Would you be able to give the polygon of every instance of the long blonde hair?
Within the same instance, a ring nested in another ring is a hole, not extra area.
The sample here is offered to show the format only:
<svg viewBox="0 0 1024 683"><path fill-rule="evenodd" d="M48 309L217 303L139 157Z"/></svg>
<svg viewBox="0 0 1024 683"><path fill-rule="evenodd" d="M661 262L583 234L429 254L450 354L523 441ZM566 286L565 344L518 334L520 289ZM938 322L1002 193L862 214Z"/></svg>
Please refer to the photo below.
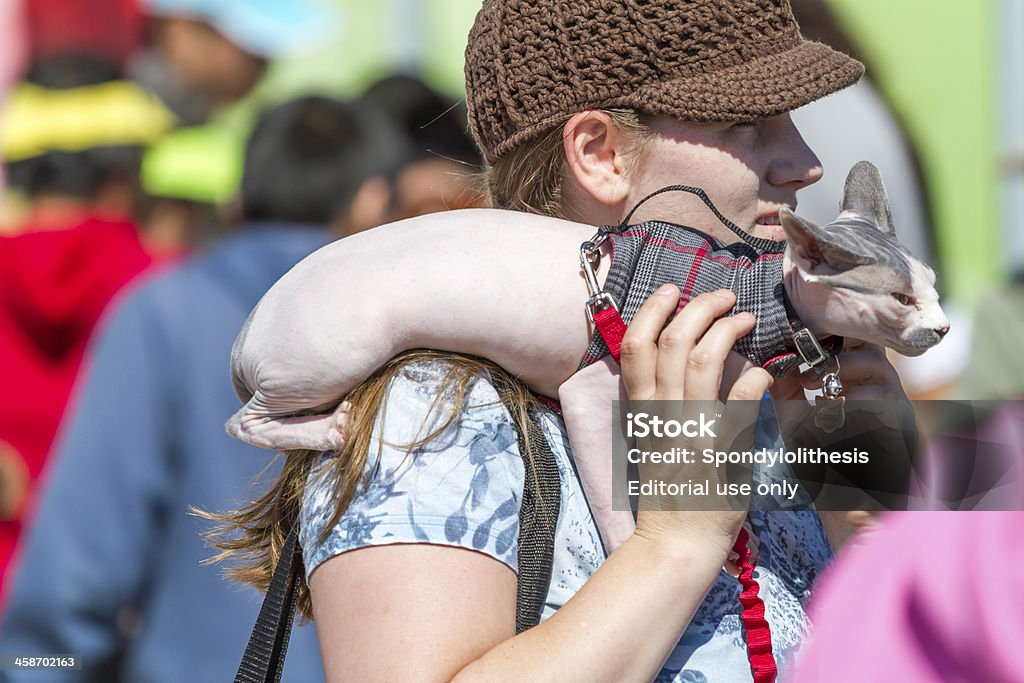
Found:
<svg viewBox="0 0 1024 683"><path fill-rule="evenodd" d="M346 400L352 402L344 445L325 473L334 483L335 509L319 540L323 542L366 481L366 467L371 446L374 425L386 409L386 396L390 383L406 366L420 361L444 359L450 367L436 399L449 397L452 410L440 427L415 443L402 445L410 451L444 433L464 408L465 395L473 379L480 373L488 373L491 382L505 387L503 402L519 424L525 424L528 410L538 404L525 386L495 364L482 359L429 350L414 350L395 357L347 395ZM298 523L306 483L317 460L315 453L303 450L282 452L285 461L278 477L265 494L237 510L225 513L195 512L218 524L206 537L219 552L209 562L229 561L228 576L266 592L291 527ZM565 218L563 199L565 157L562 148L563 124L558 124L546 134L507 153L485 172L484 181L489 206ZM605 110L617 126L640 143L647 139L649 129L639 114L631 110ZM297 607L302 618L312 619L312 606L306 582L300 580ZM301 551L297 550L293 565L302 571Z"/></svg>
<svg viewBox="0 0 1024 683"><path fill-rule="evenodd" d="M392 380L411 364L427 361L444 360L447 371L425 420L431 417L442 399L452 407L439 426L416 442L395 445L410 451L438 437L452 425L465 406L466 393L477 376L484 372L491 383L504 388L498 395L509 397L502 401L519 424L524 424L529 410L539 405L528 389L500 367L482 359L429 350L414 350L396 356L345 397L352 403L343 447L322 474L332 483L335 508L318 541L323 542L354 498L367 483L367 468L375 422L386 420L386 395ZM220 513L195 510L197 514L217 523L206 539L219 551L208 562L229 561L227 574L232 579L266 592L290 530L297 524L307 481L318 459L316 453L305 450L281 452L284 461L280 474L266 493L235 511ZM297 608L302 618L312 619L312 606L306 582L299 581ZM303 565L301 553L297 548L293 564L301 573Z"/></svg>

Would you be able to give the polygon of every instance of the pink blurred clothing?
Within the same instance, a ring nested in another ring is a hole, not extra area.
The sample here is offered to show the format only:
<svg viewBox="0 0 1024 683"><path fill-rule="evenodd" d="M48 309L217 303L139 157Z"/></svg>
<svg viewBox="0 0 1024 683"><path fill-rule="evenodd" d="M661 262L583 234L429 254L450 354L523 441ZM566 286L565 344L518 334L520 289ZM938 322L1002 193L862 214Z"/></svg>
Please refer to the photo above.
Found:
<svg viewBox="0 0 1024 683"><path fill-rule="evenodd" d="M812 606L813 635L800 657L794 683L898 681L902 683L964 682L989 683L1024 681L1021 652L1024 635L1024 586L1018 577L1024 556L1024 512L917 512L889 514L877 535L839 559L834 571L826 575Z"/></svg>
<svg viewBox="0 0 1024 683"><path fill-rule="evenodd" d="M1020 569L1024 564L1024 487L1009 469L998 502L1017 511L903 512L884 515L879 529L856 546L841 553L816 590L811 609L813 636L799 657L795 683L898 681L902 683L997 683L1024 682L1024 586ZM980 441L1005 445L1006 453L1024 457L1024 402L1010 402L980 429Z"/></svg>

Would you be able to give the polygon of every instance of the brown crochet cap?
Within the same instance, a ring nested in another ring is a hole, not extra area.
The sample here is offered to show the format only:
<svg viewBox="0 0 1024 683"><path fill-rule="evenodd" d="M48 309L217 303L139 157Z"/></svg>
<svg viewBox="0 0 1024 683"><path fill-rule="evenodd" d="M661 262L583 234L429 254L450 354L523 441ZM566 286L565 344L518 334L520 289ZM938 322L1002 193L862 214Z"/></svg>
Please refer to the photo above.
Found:
<svg viewBox="0 0 1024 683"><path fill-rule="evenodd" d="M466 58L467 103L471 130L488 163L577 112L593 108L622 107L694 121L745 121L774 116L811 102L855 83L864 72L861 63L820 43L803 40L787 0L485 0L469 36Z"/></svg>

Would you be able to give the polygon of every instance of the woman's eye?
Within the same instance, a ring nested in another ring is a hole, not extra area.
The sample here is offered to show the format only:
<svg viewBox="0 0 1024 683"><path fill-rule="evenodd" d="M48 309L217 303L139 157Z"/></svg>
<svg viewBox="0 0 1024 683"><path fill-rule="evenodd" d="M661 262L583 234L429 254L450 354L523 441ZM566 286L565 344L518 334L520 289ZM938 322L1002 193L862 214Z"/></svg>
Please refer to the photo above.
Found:
<svg viewBox="0 0 1024 683"><path fill-rule="evenodd" d="M901 305L908 306L913 304L914 300L913 298L901 293L896 292L891 294Z"/></svg>

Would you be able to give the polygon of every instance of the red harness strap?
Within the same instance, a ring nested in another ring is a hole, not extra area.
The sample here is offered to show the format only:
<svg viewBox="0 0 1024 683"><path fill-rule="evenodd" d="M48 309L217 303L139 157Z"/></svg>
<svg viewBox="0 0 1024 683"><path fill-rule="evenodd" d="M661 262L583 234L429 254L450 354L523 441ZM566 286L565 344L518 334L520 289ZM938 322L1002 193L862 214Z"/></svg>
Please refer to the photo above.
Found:
<svg viewBox="0 0 1024 683"><path fill-rule="evenodd" d="M593 314L593 319L596 326L616 363L620 362L621 343L627 328L617 309L609 306Z"/></svg>
<svg viewBox="0 0 1024 683"><path fill-rule="evenodd" d="M777 676L777 668L772 652L770 627L765 617L765 606L759 595L759 583L752 577L755 566L751 559L752 552L748 546L749 535L746 529L741 529L732 551L740 557L736 562L740 572L738 579L742 588L739 600L742 607L741 618L745 631L748 656L754 683L774 683ZM626 330L626 325L615 307L608 306L592 314L594 323L617 364L620 360L621 343Z"/></svg>

